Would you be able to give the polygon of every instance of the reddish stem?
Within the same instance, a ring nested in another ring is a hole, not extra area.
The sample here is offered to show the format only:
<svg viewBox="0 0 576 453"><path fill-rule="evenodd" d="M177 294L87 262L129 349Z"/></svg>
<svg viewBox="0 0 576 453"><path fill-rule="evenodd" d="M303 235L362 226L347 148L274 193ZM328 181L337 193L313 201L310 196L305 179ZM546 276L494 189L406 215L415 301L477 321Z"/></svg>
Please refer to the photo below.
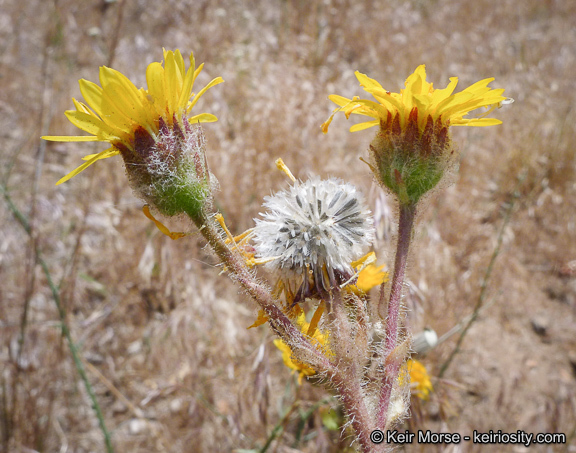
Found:
<svg viewBox="0 0 576 453"><path fill-rule="evenodd" d="M397 249L395 260L395 264L387 313L385 346L383 353L388 357L394 350L397 346L399 316L403 285L410 242L416 211L416 206L411 204L400 204L399 209L399 223ZM392 360L386 360L384 373L383 384L381 388L377 417L377 426L382 429L386 428L387 417L391 393L398 376L398 372L401 364L401 359L391 357Z"/></svg>
<svg viewBox="0 0 576 453"><path fill-rule="evenodd" d="M361 447L361 451L365 453L375 453L385 451L385 444L376 444L371 441L370 434L375 428L367 409L364 403L360 381L352 381L346 378L345 373L338 373L332 376L331 380L338 390L343 402L346 411Z"/></svg>

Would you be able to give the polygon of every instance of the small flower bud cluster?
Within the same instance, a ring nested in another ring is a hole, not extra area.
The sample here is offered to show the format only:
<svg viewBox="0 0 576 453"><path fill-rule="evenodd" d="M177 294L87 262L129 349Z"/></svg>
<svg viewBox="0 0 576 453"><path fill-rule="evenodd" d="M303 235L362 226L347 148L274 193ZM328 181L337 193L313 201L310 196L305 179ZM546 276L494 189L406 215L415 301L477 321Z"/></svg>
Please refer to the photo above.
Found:
<svg viewBox="0 0 576 453"><path fill-rule="evenodd" d="M365 207L363 197L353 186L336 179L321 180L317 177L303 183L297 182L291 187L265 199L264 205L268 210L262 215L264 219L257 219L254 234L255 249L259 258L268 261L267 267L278 272L282 280L296 283L299 287L294 302L313 296L326 297L330 291L353 277L354 271L350 263L358 259L372 242L374 233L373 223L369 210Z"/></svg>

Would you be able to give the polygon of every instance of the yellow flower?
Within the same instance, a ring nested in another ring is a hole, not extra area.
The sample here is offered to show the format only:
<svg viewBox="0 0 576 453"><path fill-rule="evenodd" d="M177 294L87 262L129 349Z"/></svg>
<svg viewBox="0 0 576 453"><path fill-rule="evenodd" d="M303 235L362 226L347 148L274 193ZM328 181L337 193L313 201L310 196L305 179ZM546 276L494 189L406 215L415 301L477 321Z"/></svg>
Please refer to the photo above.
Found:
<svg viewBox="0 0 576 453"><path fill-rule="evenodd" d="M316 371L306 363L300 361L294 357L291 349L282 339L275 339L273 342L276 347L282 352L283 361L286 366L299 374L298 383L301 384L304 376L310 376L316 374ZM298 318L297 323L301 331L307 334L311 340L312 344L316 345L320 349L327 350L328 339L326 334L324 333L314 325L314 320L310 323L305 322L305 315L303 312ZM311 324L313 324L312 329L310 329Z"/></svg>
<svg viewBox="0 0 576 453"><path fill-rule="evenodd" d="M433 387L430 378L424 365L418 360L409 359L406 365L410 375L410 384L413 394L414 394L421 399L427 400L431 391L433 391Z"/></svg>
<svg viewBox="0 0 576 453"><path fill-rule="evenodd" d="M351 285L351 290L360 295L368 293L373 288L382 284L383 283L388 281L389 277L389 273L383 270L385 265L378 266L373 263L377 260L374 252L370 252L357 261L351 263L351 265L359 271L358 277L355 285ZM368 260L369 264L365 264Z"/></svg>
<svg viewBox="0 0 576 453"><path fill-rule="evenodd" d="M375 80L358 71L354 72L362 87L375 98L377 102L357 98L349 99L336 95L332 95L328 98L340 106L321 127L325 134L335 114L340 111L344 112L347 118L353 113L374 118L374 120L354 125L349 130L357 131L379 125L383 127L405 129L413 121L411 117L417 112L417 121L418 129L423 132L428 122L435 122L439 120L446 125L487 126L501 124L500 120L489 118L462 118L469 112L480 107L497 106L507 99L501 95L505 89L492 89L487 86L494 78L484 79L453 95L458 81L458 77L452 77L447 87L443 89L434 89L432 84L426 81L425 65L420 65L406 80L404 89L397 93L387 91Z"/></svg>
<svg viewBox="0 0 576 453"><path fill-rule="evenodd" d="M501 95L504 89L492 89L487 86L493 79L484 79L459 92L454 94L458 79L453 77L445 89L435 89L426 79L425 66L421 65L406 79L405 88L396 93L388 92L375 80L357 71L356 76L364 89L374 97L375 101L357 98L349 99L335 94L328 97L339 106L322 126L325 134L335 114L341 111L348 117L352 114L367 116L373 120L351 126L350 131L358 131L379 125L379 131L370 145L372 160L370 166L380 184L397 196L400 203L405 206L414 206L424 194L438 185L446 172L457 164L449 133L449 127L457 125L486 126L501 124L500 120L489 118L463 118L471 111L481 107L490 107L484 116L500 105L512 102Z"/></svg>
<svg viewBox="0 0 576 453"><path fill-rule="evenodd" d="M356 285L355 285L358 290L363 293L367 293L373 288L380 285L388 280L388 273L383 270L386 265L377 266L374 264L370 264L359 273Z"/></svg>
<svg viewBox="0 0 576 453"><path fill-rule="evenodd" d="M193 54L190 54L190 67L185 71L184 60L179 50L173 51L164 51L164 66L158 62L151 63L147 68L146 75L148 89L137 89L133 83L120 72L104 66L100 68L100 86L83 79L79 81L80 89L86 104L73 99L76 110L70 110L65 113L70 122L80 129L92 135L86 136L43 136L44 140L70 142L98 141L107 142L112 146L96 154L88 155L83 158L86 162L58 181L58 184L65 182L99 160L121 154L127 166L139 164L148 148L156 142L162 130L186 132L190 125L202 122L212 122L218 120L214 115L206 113L190 116L190 112L202 95L211 87L224 81L221 77L215 78L195 95L192 90L195 80L203 68L203 63L196 69Z"/></svg>

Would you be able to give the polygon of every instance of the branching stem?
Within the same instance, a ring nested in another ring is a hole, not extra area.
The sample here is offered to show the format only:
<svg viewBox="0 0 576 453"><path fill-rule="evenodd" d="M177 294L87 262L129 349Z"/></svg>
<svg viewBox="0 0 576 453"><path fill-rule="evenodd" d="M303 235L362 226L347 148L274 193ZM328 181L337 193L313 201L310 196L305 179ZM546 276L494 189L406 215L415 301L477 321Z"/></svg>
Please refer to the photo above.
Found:
<svg viewBox="0 0 576 453"><path fill-rule="evenodd" d="M312 362L317 372L325 374L336 387L343 400L344 405L358 438L362 451L366 453L373 453L382 451L385 446L372 443L370 439L370 433L375 429L375 425L366 406L360 380L356 374L345 366L342 370L340 364L335 364L310 342L280 309L274 302L274 298L269 290L257 281L255 277L248 269L244 259L240 254L229 247L211 217L203 213L195 216L190 215L200 232L233 277L258 304L268 316L271 327L279 337L295 351L299 352ZM343 303L339 293L337 303ZM346 365L355 366L352 362Z"/></svg>
<svg viewBox="0 0 576 453"><path fill-rule="evenodd" d="M225 240L217 229L215 221L203 212L189 215L196 225L199 231L234 278L242 287L257 303L264 311L268 317L271 327L279 337L295 351L300 351L306 358L310 359L315 368L321 373L335 374L335 367L325 355L315 347L277 306L271 293L265 286L259 283L247 267L244 259L238 252L234 251L227 245Z"/></svg>

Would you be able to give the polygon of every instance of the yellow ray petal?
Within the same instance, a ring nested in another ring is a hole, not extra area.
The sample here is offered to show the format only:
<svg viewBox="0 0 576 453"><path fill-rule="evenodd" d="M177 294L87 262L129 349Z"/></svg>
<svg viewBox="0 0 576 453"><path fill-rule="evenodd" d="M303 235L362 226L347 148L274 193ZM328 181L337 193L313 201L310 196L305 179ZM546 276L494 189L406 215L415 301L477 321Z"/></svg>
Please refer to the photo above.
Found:
<svg viewBox="0 0 576 453"><path fill-rule="evenodd" d="M427 85L425 81L426 77L425 69L425 65L421 65L405 80L405 89L404 93L409 100L411 95L418 94L428 94Z"/></svg>
<svg viewBox="0 0 576 453"><path fill-rule="evenodd" d="M447 98L443 101L438 104L436 108L436 112L439 116L441 113L445 119L449 113L446 113L455 107L459 106L464 104L474 97L473 93L459 92Z"/></svg>
<svg viewBox="0 0 576 453"><path fill-rule="evenodd" d="M484 106L496 104L500 102L506 98L501 96L491 97L476 97L472 95L473 97L464 102L454 105L444 111L444 115L451 116L461 116L466 114L471 111Z"/></svg>
<svg viewBox="0 0 576 453"><path fill-rule="evenodd" d="M105 141L109 140L99 138L95 136L42 136L41 138L48 141L71 142L84 142Z"/></svg>
<svg viewBox="0 0 576 453"><path fill-rule="evenodd" d="M379 82L358 71L355 71L355 74L361 86L367 90L370 90L376 88L376 89L380 89L385 91Z"/></svg>
<svg viewBox="0 0 576 453"><path fill-rule="evenodd" d="M149 64L146 71L146 78L147 82L149 99L151 98L154 109L158 116L165 116L167 109L167 102L164 85L164 69L160 63L156 62Z"/></svg>
<svg viewBox="0 0 576 453"><path fill-rule="evenodd" d="M189 121L191 124L200 123L216 122L218 119L215 115L207 113L203 113L201 114L195 115L189 118Z"/></svg>
<svg viewBox="0 0 576 453"><path fill-rule="evenodd" d="M193 80L193 84L194 82L203 69L204 65L204 63L201 63L198 68L194 71Z"/></svg>
<svg viewBox="0 0 576 453"><path fill-rule="evenodd" d="M460 118L452 121L451 125L457 126L461 125L462 126L475 126L480 127L497 125L502 124L502 121L494 118L476 118L464 119Z"/></svg>
<svg viewBox="0 0 576 453"><path fill-rule="evenodd" d="M190 111L197 102L200 97L210 88L216 85L224 82L224 79L222 77L218 77L213 79L210 83L200 90L197 95L194 96L194 98L188 106L187 109L187 113L190 112Z"/></svg>
<svg viewBox="0 0 576 453"><path fill-rule="evenodd" d="M131 104L138 105L140 101L138 90L130 80L119 71L104 66L100 67L99 76L102 88L106 90L110 84L114 84L116 86L121 86L125 91L125 97Z"/></svg>
<svg viewBox="0 0 576 453"><path fill-rule="evenodd" d="M126 93L121 83L111 82L106 90L106 95L114 100L114 105L130 120L146 129L152 134L157 130L157 123L158 117L154 108L147 96L146 92L142 89L130 94ZM132 132L132 129L127 132Z"/></svg>
<svg viewBox="0 0 576 453"><path fill-rule="evenodd" d="M178 111L184 111L191 97L194 80L194 72L195 70L193 53L190 56L190 66L183 80L182 90L180 96L177 108Z"/></svg>
<svg viewBox="0 0 576 453"><path fill-rule="evenodd" d="M93 116L97 116L88 106L83 103L78 101L74 98L72 98L75 108L79 111L89 114Z"/></svg>
<svg viewBox="0 0 576 453"><path fill-rule="evenodd" d="M342 96L336 95L329 95L328 98L330 100L340 107L342 107L352 102L352 100Z"/></svg>
<svg viewBox="0 0 576 453"><path fill-rule="evenodd" d="M381 123L380 122L379 120L374 121L359 123L349 128L350 132L354 132L367 129L371 127L377 126Z"/></svg>
<svg viewBox="0 0 576 453"><path fill-rule="evenodd" d="M72 110L64 112L66 116L73 125L84 131L94 135L100 139L109 141L119 139L117 130L95 117L86 113Z"/></svg>
<svg viewBox="0 0 576 453"><path fill-rule="evenodd" d="M431 101L431 97L423 94L419 94L421 95L414 95L413 98L413 105L419 109L420 115L419 117L421 118L426 115L427 112L430 108Z"/></svg>
<svg viewBox="0 0 576 453"><path fill-rule="evenodd" d="M109 96L108 91L104 91L101 87L89 81L83 79L79 81L81 93L86 101L94 110L104 122L110 125L114 125L115 128L128 133L133 129L135 122L130 118L126 116L116 104L115 100Z"/></svg>
<svg viewBox="0 0 576 453"><path fill-rule="evenodd" d="M96 156L99 156L98 160L100 160L118 155L120 154L120 151L113 147L101 152L84 156L82 160L86 161L90 160Z"/></svg>
<svg viewBox="0 0 576 453"><path fill-rule="evenodd" d="M476 92L482 90L487 87L487 86L490 82L494 81L494 78L486 78L477 82L463 90L463 91Z"/></svg>
<svg viewBox="0 0 576 453"><path fill-rule="evenodd" d="M379 102L390 111L396 110L402 114L405 110L405 106L402 99L394 96L395 93L390 93L383 90L375 90L377 89L369 91L376 99Z"/></svg>
<svg viewBox="0 0 576 453"><path fill-rule="evenodd" d="M354 113L369 116L376 118L386 118L388 114L388 110L380 104L373 101L359 99L354 102L360 106L366 107L366 109L358 109L358 111L354 111ZM349 117L350 113L352 113L352 110L345 109L346 116Z"/></svg>
<svg viewBox="0 0 576 453"><path fill-rule="evenodd" d="M458 83L458 77L451 77L450 82L446 88L434 90L434 91L431 97L431 104L433 105L438 104L446 99L451 96Z"/></svg>
<svg viewBox="0 0 576 453"><path fill-rule="evenodd" d="M177 69L182 78L185 73L185 66L183 57L179 49L177 49L173 51L174 58L175 64L176 62Z"/></svg>
<svg viewBox="0 0 576 453"><path fill-rule="evenodd" d="M94 112L102 118L103 115L102 110L102 102L103 92L102 88L94 83L89 81L85 79L80 79L79 82L80 90L85 101L90 105ZM81 104L84 108L87 106Z"/></svg>
<svg viewBox="0 0 576 453"><path fill-rule="evenodd" d="M164 87L166 91L165 95L167 100L167 108L169 113L175 113L179 98L182 80L175 61L173 52L167 52L164 67Z"/></svg>
<svg viewBox="0 0 576 453"><path fill-rule="evenodd" d="M151 132L154 126L155 119L149 107L149 102L145 102L145 96L143 90L138 90L128 78L118 71L103 66L100 69L100 80L103 89L110 98L114 99L114 103L122 112L125 115L136 123L146 128Z"/></svg>
<svg viewBox="0 0 576 453"><path fill-rule="evenodd" d="M111 149L115 148L110 148L99 153L93 156L93 158L81 165L71 172L59 180L56 184L57 185L61 184L67 181L78 174L83 171L98 160L103 158L110 157L108 155L101 157L105 154L109 153Z"/></svg>

